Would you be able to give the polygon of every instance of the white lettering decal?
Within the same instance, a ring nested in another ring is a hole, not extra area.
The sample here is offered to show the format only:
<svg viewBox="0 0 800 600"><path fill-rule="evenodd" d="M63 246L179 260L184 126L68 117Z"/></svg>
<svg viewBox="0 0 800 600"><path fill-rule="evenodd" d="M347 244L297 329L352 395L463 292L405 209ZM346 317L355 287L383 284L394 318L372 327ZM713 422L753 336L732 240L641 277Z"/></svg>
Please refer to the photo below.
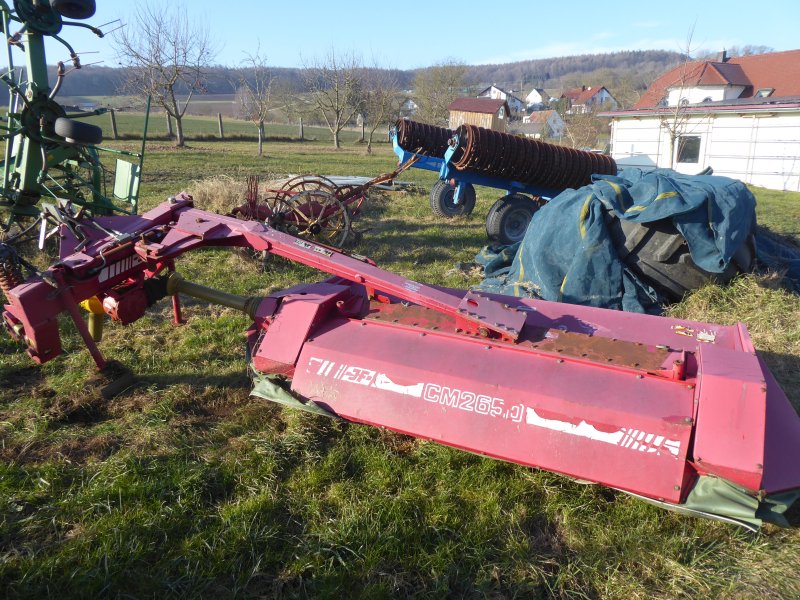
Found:
<svg viewBox="0 0 800 600"><path fill-rule="evenodd" d="M361 368L353 366L350 366L341 377L341 380L354 383L361 385L370 385L376 376L376 371Z"/></svg>
<svg viewBox="0 0 800 600"><path fill-rule="evenodd" d="M104 267L101 271L98 277L98 282L103 282L128 271L136 266L141 262L138 256L132 255L121 260L110 264Z"/></svg>
<svg viewBox="0 0 800 600"><path fill-rule="evenodd" d="M555 419L546 419L537 414L534 408L526 407L526 423L532 425L575 436L582 437L609 444L649 453L661 454L660 449L665 449L674 456L678 456L680 451L680 441L666 440L661 436L637 430L631 430L624 428L614 432L602 432L583 420L577 425L568 422Z"/></svg>
<svg viewBox="0 0 800 600"><path fill-rule="evenodd" d="M631 450L660 456L664 450L676 458L680 455L681 441L667 439L663 436L636 429L622 428L616 431L604 432L583 420L576 425L570 422L541 417L534 408L526 407L521 403L506 406L503 399L447 386L423 382L407 385L395 383L387 374L375 370L351 365L341 364L325 359L310 357L306 369L307 373L358 385L373 387L377 389L424 400L441 406L442 410L463 411L491 418L500 418L520 423L524 420L529 425L613 445Z"/></svg>
<svg viewBox="0 0 800 600"><path fill-rule="evenodd" d="M298 246L304 249L312 251L326 256L332 256L334 252L328 249L311 243L300 239L296 239L294 243Z"/></svg>
<svg viewBox="0 0 800 600"><path fill-rule="evenodd" d="M392 382L386 374L378 373L373 384L376 388L401 394L419 398L422 397L424 383L419 383L406 386Z"/></svg>

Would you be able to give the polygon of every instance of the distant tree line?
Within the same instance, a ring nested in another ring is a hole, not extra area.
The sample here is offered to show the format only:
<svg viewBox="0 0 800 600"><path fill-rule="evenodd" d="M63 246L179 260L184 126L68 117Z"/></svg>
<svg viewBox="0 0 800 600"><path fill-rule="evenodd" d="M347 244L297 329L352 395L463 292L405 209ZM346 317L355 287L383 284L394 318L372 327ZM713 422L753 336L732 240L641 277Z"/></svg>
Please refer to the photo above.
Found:
<svg viewBox="0 0 800 600"><path fill-rule="evenodd" d="M553 88L548 82L571 77L586 80L592 73L603 69L627 72L634 76L645 75L651 80L682 60L682 55L676 52L646 50L542 59L492 65L464 65L464 81L467 86L474 87L495 83L513 89L539 87ZM117 94L125 74L123 68L98 65L92 65L70 73L65 79L60 94L67 96L96 96ZM252 81L253 69L212 66L205 70L204 88L208 94L228 94L236 92L232 82L237 81L241 72ZM307 91L302 68L271 67L271 75L288 87L301 91ZM398 69L378 69L386 72L402 89L411 90L418 73L427 69L404 70ZM55 81L55 65L50 70L51 81ZM177 92L188 93L179 86Z"/></svg>

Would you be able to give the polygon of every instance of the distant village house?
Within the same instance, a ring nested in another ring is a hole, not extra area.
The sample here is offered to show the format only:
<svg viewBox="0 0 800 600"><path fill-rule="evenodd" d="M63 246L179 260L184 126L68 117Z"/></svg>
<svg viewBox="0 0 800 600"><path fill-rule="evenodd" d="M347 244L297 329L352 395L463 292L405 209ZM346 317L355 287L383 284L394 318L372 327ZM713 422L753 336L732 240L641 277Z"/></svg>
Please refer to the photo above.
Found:
<svg viewBox="0 0 800 600"><path fill-rule="evenodd" d="M549 98L544 89L540 88L535 88L525 97L526 108L529 110L541 110L547 103Z"/></svg>
<svg viewBox="0 0 800 600"><path fill-rule="evenodd" d="M449 128L454 129L463 124L469 124L506 133L508 127L509 113L509 106L506 100L481 97L473 98L464 97L455 99L448 107L449 113Z"/></svg>
<svg viewBox="0 0 800 600"><path fill-rule="evenodd" d="M728 58L724 51L713 60L694 61L679 66L658 77L632 109L606 113L611 119L611 137L612 155L620 166L635 166L647 169L669 167L691 175L712 166L715 174L727 176L770 189L800 191L800 50Z"/></svg>
<svg viewBox="0 0 800 600"><path fill-rule="evenodd" d="M616 100L604 86L582 86L582 87L569 90L562 93L561 98L567 100L567 114L581 114L591 112L597 110L617 110L618 104Z"/></svg>
<svg viewBox="0 0 800 600"><path fill-rule="evenodd" d="M415 116L418 109L418 106L411 97L407 97L401 104L399 109L400 117L411 117Z"/></svg>
<svg viewBox="0 0 800 600"><path fill-rule="evenodd" d="M510 133L520 134L530 138L538 139L547 138L559 138L564 134L565 123L559 114L554 110L545 110L543 111L535 111L530 114L523 117L521 123L516 123L511 129Z"/></svg>
<svg viewBox="0 0 800 600"><path fill-rule="evenodd" d="M515 115L524 112L526 106L524 102L513 94L512 91L505 90L494 84L478 93L478 97L487 97L487 98L504 100L508 103L511 113Z"/></svg>

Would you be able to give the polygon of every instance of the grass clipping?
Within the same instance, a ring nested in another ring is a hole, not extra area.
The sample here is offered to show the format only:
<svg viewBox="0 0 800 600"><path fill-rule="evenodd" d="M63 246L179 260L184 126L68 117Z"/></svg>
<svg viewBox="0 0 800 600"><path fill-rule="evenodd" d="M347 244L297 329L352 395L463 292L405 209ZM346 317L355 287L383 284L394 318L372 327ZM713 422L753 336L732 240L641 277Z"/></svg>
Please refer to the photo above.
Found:
<svg viewBox="0 0 800 600"><path fill-rule="evenodd" d="M708 285L694 292L680 303L669 308L666 316L720 324L731 325L739 321L745 324L756 348L765 361L796 409L800 409L800 296L782 288L775 275L741 275L725 286Z"/></svg>
<svg viewBox="0 0 800 600"><path fill-rule="evenodd" d="M245 177L237 178L226 175L218 175L193 182L187 191L193 197L195 206L201 209L222 214L227 214L245 202L247 186Z"/></svg>
<svg viewBox="0 0 800 600"><path fill-rule="evenodd" d="M192 183L187 191L193 196L195 207L220 214L228 214L236 207L240 206L246 202L247 188L247 176L235 177L227 175L215 175ZM265 178L260 178L259 185L259 198L263 198L266 193L266 189L278 189L283 181L270 176Z"/></svg>

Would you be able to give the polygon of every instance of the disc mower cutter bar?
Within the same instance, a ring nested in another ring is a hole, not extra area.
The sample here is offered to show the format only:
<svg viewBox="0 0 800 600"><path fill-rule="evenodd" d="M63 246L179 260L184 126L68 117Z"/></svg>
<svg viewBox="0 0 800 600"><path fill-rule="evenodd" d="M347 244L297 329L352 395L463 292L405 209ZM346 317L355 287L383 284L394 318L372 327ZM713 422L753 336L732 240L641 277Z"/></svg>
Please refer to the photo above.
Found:
<svg viewBox="0 0 800 600"><path fill-rule="evenodd" d="M794 501L800 488L800 419L753 346L743 325L727 326L435 287L384 271L371 263L252 222L197 210L183 193L142 216L87 218L77 233L62 226L62 259L46 271L22 277L23 266L8 252L8 302L2 316L7 329L39 364L61 353L57 316L66 311L75 322L99 367L106 364L77 307L86 300L117 322L133 323L158 299L172 294L176 319L180 319L178 292L239 308L254 320L247 333L255 395L300 408L386 428L489 456L604 484L664 505L753 527L774 507ZM215 246L246 247L279 255L331 274L328 279L255 298L242 298L184 281L174 273L176 259L186 251Z"/></svg>

